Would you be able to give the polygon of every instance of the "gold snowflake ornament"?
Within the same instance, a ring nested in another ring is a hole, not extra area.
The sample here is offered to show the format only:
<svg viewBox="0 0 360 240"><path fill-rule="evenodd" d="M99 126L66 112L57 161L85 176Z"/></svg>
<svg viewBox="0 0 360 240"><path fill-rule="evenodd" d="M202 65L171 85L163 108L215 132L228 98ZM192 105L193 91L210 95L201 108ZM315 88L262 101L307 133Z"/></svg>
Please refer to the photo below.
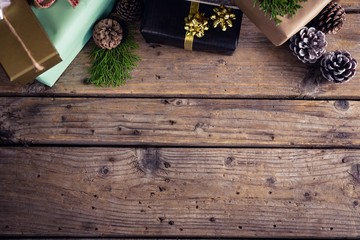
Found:
<svg viewBox="0 0 360 240"><path fill-rule="evenodd" d="M233 26L233 22L232 21L236 19L236 15L232 13L231 14L231 9L226 7L223 5L222 5L217 8L215 8L212 10L216 13L210 17L213 22L213 27L216 28L219 26L221 27L222 31L226 31L228 27L232 27Z"/></svg>

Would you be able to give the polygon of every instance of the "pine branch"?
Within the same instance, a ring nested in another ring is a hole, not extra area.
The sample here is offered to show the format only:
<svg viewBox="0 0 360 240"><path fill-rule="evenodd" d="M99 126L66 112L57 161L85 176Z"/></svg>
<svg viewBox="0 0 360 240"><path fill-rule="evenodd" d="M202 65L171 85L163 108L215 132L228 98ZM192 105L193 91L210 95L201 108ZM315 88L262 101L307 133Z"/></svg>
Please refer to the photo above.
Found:
<svg viewBox="0 0 360 240"><path fill-rule="evenodd" d="M283 17L287 15L291 16L295 15L299 8L301 8L300 2L305 2L308 0L255 0L253 5L258 4L259 4L260 9L264 11L266 15L269 15L270 19L275 21L277 25L281 23L281 21L278 17Z"/></svg>
<svg viewBox="0 0 360 240"><path fill-rule="evenodd" d="M88 82L100 87L117 87L125 84L127 80L131 78L131 73L137 64L140 59L133 51L139 47L133 35L134 28L132 26L124 30L124 37L122 42L116 48L109 50L103 49L96 47L91 51L90 55L92 63L90 70L90 76Z"/></svg>

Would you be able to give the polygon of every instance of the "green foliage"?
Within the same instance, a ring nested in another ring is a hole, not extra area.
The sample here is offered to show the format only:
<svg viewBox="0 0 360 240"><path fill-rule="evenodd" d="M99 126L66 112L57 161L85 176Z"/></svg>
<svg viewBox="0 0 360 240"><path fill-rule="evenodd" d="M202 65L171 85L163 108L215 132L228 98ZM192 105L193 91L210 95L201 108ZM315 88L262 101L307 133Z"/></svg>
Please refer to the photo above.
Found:
<svg viewBox="0 0 360 240"><path fill-rule="evenodd" d="M133 35L133 29L125 29L124 34L122 42L115 48L110 50L100 48L96 47L91 51L90 55L92 63L90 69L90 78L86 81L100 87L117 87L125 84L127 80L131 78L131 73L134 68L137 64L140 59L133 51L139 47ZM124 24L121 25L124 27Z"/></svg>
<svg viewBox="0 0 360 240"><path fill-rule="evenodd" d="M277 17L281 16L282 17L287 15L291 16L294 15L301 6L300 3L308 0L255 0L254 4L259 4L261 10L262 9L265 13L265 14L270 16L270 19L274 20L277 24L281 23L281 20Z"/></svg>

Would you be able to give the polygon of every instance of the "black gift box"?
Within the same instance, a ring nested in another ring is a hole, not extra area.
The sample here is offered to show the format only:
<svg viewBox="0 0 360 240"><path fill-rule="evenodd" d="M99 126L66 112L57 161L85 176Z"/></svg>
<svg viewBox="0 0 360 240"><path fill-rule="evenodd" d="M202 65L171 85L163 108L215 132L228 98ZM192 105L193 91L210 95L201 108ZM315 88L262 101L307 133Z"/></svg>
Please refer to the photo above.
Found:
<svg viewBox="0 0 360 240"><path fill-rule="evenodd" d="M165 44L183 48L186 34L185 25L185 18L189 15L191 2L182 0L145 0L145 7L140 30L147 43L154 43ZM200 51L214 52L229 55L231 55L237 46L240 31L242 16L242 12L237 9L231 9L231 13L236 14L236 20L233 20L233 26L226 31L222 31L220 27L214 28L212 26L212 21L209 19L209 30L205 31L205 36L201 38L194 36L193 46L193 50ZM214 14L213 10L216 6L204 4L199 4L199 13L205 13L205 17L210 18L210 16Z"/></svg>

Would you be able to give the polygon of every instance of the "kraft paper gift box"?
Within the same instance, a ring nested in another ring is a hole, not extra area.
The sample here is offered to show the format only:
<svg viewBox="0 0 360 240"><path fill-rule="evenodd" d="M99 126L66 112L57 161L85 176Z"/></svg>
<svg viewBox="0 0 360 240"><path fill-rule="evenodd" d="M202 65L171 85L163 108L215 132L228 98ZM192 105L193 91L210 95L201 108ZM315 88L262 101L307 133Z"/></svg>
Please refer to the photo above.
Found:
<svg viewBox="0 0 360 240"><path fill-rule="evenodd" d="M145 7L140 30L147 43L154 43L165 44L174 46L184 48L186 36L185 23L184 18L189 15L192 2L181 0L145 0ZM205 34L202 38L194 37L192 43L192 50L212 52L229 55L233 53L237 46L239 36L242 17L242 12L237 9L232 9L232 13L236 14L236 20L233 20L233 27L227 29L227 31L223 31L219 28L213 28L212 25L211 20L209 20L209 30L205 31ZM198 4L198 12L204 13L206 18L210 18L210 16L214 14L213 10L215 6L206 4Z"/></svg>
<svg viewBox="0 0 360 240"><path fill-rule="evenodd" d="M11 0L11 5L3 9L3 18L0 22L0 62L11 82L23 84L33 81L38 75L51 68L62 60L61 59L58 53L50 41L47 35L26 1L22 0ZM34 66L37 64L40 65L38 69ZM44 69L40 70L42 66Z"/></svg>
<svg viewBox="0 0 360 240"><path fill-rule="evenodd" d="M277 46L281 45L294 35L313 19L313 18L317 16L320 11L332 0L309 0L299 3L302 7L297 11L295 15L291 16L279 17L281 23L277 25L274 20L270 20L270 17L263 12L259 7L258 4L254 5L255 0L232 0L254 24L260 29L273 44Z"/></svg>
<svg viewBox="0 0 360 240"><path fill-rule="evenodd" d="M44 9L38 9L33 6L33 11L47 33L51 41L59 53L63 61L53 68L37 77L37 80L51 87L59 78L92 36L92 29L96 21L107 16L113 8L116 0L81 0L79 4L74 8L65 0L57 0L51 7Z"/></svg>

